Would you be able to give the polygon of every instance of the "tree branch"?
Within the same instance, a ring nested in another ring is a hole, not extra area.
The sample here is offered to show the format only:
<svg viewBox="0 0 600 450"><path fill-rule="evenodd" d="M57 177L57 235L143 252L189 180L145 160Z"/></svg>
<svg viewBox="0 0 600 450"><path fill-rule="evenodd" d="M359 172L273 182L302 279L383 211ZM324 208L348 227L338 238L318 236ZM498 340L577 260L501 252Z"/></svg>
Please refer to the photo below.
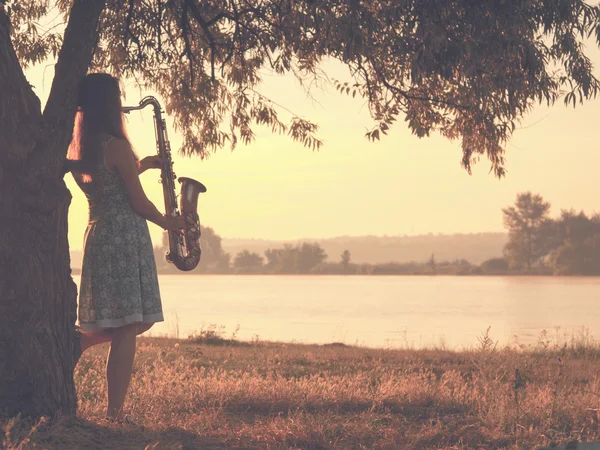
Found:
<svg viewBox="0 0 600 450"><path fill-rule="evenodd" d="M98 27L99 18L105 6L105 0L75 0L70 12L69 19L65 32L63 44L55 68L55 74L50 94L43 115L46 122L61 130L61 134L56 137L65 142L64 146L58 145L53 147L58 149L66 147L70 138L76 104L77 87L82 78L87 72L93 57L93 51L97 43L99 34Z"/></svg>
<svg viewBox="0 0 600 450"><path fill-rule="evenodd" d="M38 121L41 117L41 110L40 101L33 91L32 87L28 82L22 70L10 37L10 21L3 8L0 8L0 97L2 101L0 105L0 148L5 146L10 151L19 128L23 129L25 124Z"/></svg>
<svg viewBox="0 0 600 450"><path fill-rule="evenodd" d="M200 13L198 9L198 5L193 1L186 1L186 5L189 5L192 14L202 29L209 43L211 51L211 78L214 82L215 78L215 57L218 52L212 33L210 32L208 23L204 20Z"/></svg>
<svg viewBox="0 0 600 450"><path fill-rule="evenodd" d="M129 0L129 6L125 22L125 28L124 47L127 48L128 46L128 42L131 35L131 20L133 15L134 5L134 0Z"/></svg>
<svg viewBox="0 0 600 450"><path fill-rule="evenodd" d="M382 83L389 91L398 95L410 101L427 102L444 105L460 111L467 111L471 109L471 107L462 105L449 101L438 98L422 96L415 96L391 84L390 83L382 72L371 59L370 63L378 78L378 81Z"/></svg>
<svg viewBox="0 0 600 450"><path fill-rule="evenodd" d="M194 69L194 62L195 58L191 48L191 44L189 38L190 37L188 33L192 34L191 33L189 25L188 16L187 18L188 3L186 2L183 7L181 20L182 26L182 30L181 34L184 41L184 45L185 49L184 52L188 60L190 75L190 79L192 86L194 83L195 74Z"/></svg>

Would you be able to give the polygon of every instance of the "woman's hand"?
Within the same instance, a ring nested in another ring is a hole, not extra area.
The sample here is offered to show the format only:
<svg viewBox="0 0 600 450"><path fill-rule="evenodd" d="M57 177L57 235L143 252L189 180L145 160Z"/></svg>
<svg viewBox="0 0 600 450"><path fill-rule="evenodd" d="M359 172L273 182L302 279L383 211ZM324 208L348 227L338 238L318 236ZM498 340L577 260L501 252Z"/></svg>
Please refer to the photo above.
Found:
<svg viewBox="0 0 600 450"><path fill-rule="evenodd" d="M141 173L148 169L158 168L162 168L163 161L161 157L157 155L153 156L148 156L140 160L140 173Z"/></svg>
<svg viewBox="0 0 600 450"><path fill-rule="evenodd" d="M170 216L164 215L163 220L162 227L166 230L176 232L182 234L185 227L185 219L182 215L174 216Z"/></svg>

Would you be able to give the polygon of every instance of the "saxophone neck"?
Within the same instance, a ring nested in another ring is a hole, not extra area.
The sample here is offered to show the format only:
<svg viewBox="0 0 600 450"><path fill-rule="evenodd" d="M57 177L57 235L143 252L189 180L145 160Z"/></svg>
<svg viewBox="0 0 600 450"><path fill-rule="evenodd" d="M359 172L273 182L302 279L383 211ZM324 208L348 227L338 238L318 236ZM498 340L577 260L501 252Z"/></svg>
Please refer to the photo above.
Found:
<svg viewBox="0 0 600 450"><path fill-rule="evenodd" d="M128 113L135 110L140 110L148 106L153 106L155 114L159 116L161 115L161 108L160 104L156 98L152 96L146 96L141 100L137 106L126 106L122 107L123 113Z"/></svg>

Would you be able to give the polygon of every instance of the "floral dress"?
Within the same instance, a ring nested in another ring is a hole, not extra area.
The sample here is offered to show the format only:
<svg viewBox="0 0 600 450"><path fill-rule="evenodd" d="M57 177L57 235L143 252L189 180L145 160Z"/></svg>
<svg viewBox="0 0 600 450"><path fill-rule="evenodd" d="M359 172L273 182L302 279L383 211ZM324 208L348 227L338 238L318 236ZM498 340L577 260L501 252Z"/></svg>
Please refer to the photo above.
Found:
<svg viewBox="0 0 600 450"><path fill-rule="evenodd" d="M100 155L91 182L86 182L76 179L77 183L85 194L89 204L89 222L85 235L78 312L80 328L84 331L94 331L106 328L112 328L138 322L151 323L164 321L153 248L146 220L134 212L127 198L125 185L118 174L107 169L104 158L104 147L114 137L101 133L94 140L94 145L100 146L93 153Z"/></svg>

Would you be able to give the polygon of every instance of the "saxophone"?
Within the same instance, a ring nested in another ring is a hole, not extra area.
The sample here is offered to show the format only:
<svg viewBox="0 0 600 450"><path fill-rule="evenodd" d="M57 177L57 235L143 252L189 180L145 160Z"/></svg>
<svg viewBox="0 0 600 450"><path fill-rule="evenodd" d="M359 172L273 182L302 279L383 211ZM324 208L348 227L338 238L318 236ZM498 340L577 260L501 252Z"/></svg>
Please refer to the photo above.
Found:
<svg viewBox="0 0 600 450"><path fill-rule="evenodd" d="M178 178L181 185L179 211L177 207L175 182L176 176L172 169L173 163L171 157L170 145L167 134L166 123L161 114L161 107L157 99L151 96L142 98L138 106L126 106L121 109L125 113L142 109L149 105L153 106L154 116L155 133L158 155L162 158L161 177L166 213L167 215L176 216L182 214L185 218L185 227L183 235L168 230L169 250L165 256L167 261L174 264L179 270L190 271L198 265L201 257L201 250L199 241L201 233L200 221L197 211L198 194L206 192L206 187L201 183L193 179L182 177Z"/></svg>

